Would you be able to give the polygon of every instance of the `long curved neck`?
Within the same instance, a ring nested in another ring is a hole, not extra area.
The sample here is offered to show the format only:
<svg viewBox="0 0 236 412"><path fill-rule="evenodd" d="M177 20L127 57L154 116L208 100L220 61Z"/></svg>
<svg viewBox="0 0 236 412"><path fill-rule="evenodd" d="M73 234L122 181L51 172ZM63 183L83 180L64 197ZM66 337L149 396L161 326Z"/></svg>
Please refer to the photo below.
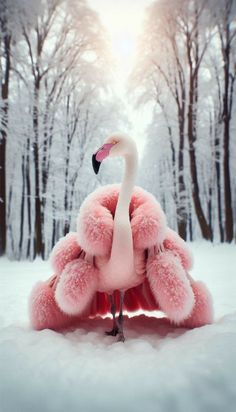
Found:
<svg viewBox="0 0 236 412"><path fill-rule="evenodd" d="M116 209L114 221L113 238L110 262L121 267L123 266L128 269L132 261L133 264L133 248L132 233L130 224L129 213L129 208L132 192L134 185L137 172L138 160L138 156L136 146L131 153L124 156L125 164L125 171L123 180L121 186L120 192Z"/></svg>
<svg viewBox="0 0 236 412"><path fill-rule="evenodd" d="M132 192L135 182L137 171L138 160L137 153L133 152L132 155L127 155L124 157L125 161L125 171L123 179L120 190L120 192L117 204L114 221L118 223L124 219L129 219L129 208Z"/></svg>

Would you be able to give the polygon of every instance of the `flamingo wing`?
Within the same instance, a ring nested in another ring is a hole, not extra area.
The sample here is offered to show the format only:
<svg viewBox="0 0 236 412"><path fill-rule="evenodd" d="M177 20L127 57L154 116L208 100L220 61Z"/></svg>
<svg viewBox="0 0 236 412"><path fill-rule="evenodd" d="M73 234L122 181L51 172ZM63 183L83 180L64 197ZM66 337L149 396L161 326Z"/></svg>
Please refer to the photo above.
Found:
<svg viewBox="0 0 236 412"><path fill-rule="evenodd" d="M51 258L54 270L61 277L56 290L56 299L61 309L67 313L72 315L76 314L103 315L110 312L110 304L106 293L96 292L96 282L98 275L94 267L87 267L83 260L79 258L82 250L96 256L107 255L111 248L113 232L113 222L120 189L120 185L109 185L98 189L86 198L80 210L78 221L78 233L71 233L59 241L53 250ZM124 305L126 310L132 312L140 309L150 311L160 309L164 310L169 316L175 316L175 307L170 311L166 300L181 300L184 302L184 296L191 295L191 289L182 266L187 270L191 265L191 257L186 249L185 244L176 233L167 228L164 214L159 204L152 195L139 187L135 187L130 201L130 218L133 237L134 250L150 250L155 246L157 251L162 244L166 250L163 262L159 264L160 256L156 256L154 263L150 266L150 259L144 262L144 272L146 276L143 283L126 291ZM162 264L169 266L162 276ZM175 295L168 292L170 287L177 290ZM183 296L179 293L181 284L184 284ZM118 307L119 296L118 292L114 294ZM164 296L168 296L165 301Z"/></svg>
<svg viewBox="0 0 236 412"><path fill-rule="evenodd" d="M147 253L141 254L145 262L141 262L137 259L138 265L136 268L137 273L142 270L145 275L143 282L137 286L131 288L126 291L124 301L124 309L128 312L133 312L138 310L149 311L153 311L160 310L166 314L170 320L178 324L189 316L194 306L194 293L187 272L192 265L191 255L184 241L171 229L167 229L165 238L162 245L162 252L158 247L158 243L153 247L148 249ZM100 315L104 315L110 312L110 303L105 293L95 293L88 311L88 314L92 316ZM119 294L116 290L114 297L117 309L119 307ZM138 252L136 256L141 256Z"/></svg>
<svg viewBox="0 0 236 412"><path fill-rule="evenodd" d="M101 187L96 190L86 198L81 207L77 222L78 241L84 251L92 255L99 256L107 256L110 252L112 244L114 217L120 189L120 185L114 184ZM160 245L165 238L167 229L165 216L159 204L151 194L139 187L135 187L131 196L130 209L130 220L133 238L134 249L148 249L156 244Z"/></svg>
<svg viewBox="0 0 236 412"><path fill-rule="evenodd" d="M98 189L86 198L81 208L78 220L77 233L70 233L59 241L52 251L51 258L52 265L56 274L53 284L46 282L37 286L31 294L30 302L31 322L36 329L42 329L46 326L56 330L64 323L69 324L72 320L88 316L105 315L110 312L110 304L107 294L96 291L98 275L97 270L92 264L84 260L81 255L83 251L94 256L103 256L109 254L112 243L114 216L119 193L120 185L109 185ZM146 275L142 283L126 291L123 308L129 312L133 312L141 309L147 311L162 310L174 323L180 323L187 319L191 319L191 324L211 323L209 314L212 314L209 293L203 286L191 280L187 273L192 264L192 258L183 240L174 232L167 228L164 214L159 204L153 196L139 187L135 187L130 201L130 219L133 237L134 250L147 250L144 271ZM115 290L114 295L117 308L119 306L119 292ZM199 315L201 311L193 308L200 308L206 318ZM42 307L45 312L42 317ZM153 255L152 250L157 250ZM160 245L163 251L160 253Z"/></svg>

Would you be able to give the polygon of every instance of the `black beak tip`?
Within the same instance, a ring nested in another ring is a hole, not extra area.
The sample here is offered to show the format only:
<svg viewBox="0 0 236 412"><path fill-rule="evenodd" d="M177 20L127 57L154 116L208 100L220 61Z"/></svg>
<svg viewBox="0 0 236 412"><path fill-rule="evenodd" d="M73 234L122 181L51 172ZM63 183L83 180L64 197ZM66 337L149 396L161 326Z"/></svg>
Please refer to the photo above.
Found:
<svg viewBox="0 0 236 412"><path fill-rule="evenodd" d="M92 159L92 163L93 169L96 175L97 174L98 174L99 169L101 164L101 162L97 161L96 158L96 154L93 154Z"/></svg>

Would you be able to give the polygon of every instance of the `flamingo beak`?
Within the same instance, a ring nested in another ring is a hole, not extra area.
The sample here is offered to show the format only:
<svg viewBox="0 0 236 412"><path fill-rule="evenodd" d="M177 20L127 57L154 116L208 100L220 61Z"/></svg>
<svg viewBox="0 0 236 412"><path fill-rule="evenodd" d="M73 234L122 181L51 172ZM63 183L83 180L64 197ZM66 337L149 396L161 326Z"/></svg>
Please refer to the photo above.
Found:
<svg viewBox="0 0 236 412"><path fill-rule="evenodd" d="M99 169L102 161L107 157L109 156L109 153L111 149L114 145L116 143L106 143L108 144L104 144L92 157L92 163L95 174L98 174Z"/></svg>
<svg viewBox="0 0 236 412"><path fill-rule="evenodd" d="M93 154L92 159L92 163L93 169L96 175L97 174L98 174L99 169L101 164L102 163L97 160L96 159L96 154L97 153Z"/></svg>

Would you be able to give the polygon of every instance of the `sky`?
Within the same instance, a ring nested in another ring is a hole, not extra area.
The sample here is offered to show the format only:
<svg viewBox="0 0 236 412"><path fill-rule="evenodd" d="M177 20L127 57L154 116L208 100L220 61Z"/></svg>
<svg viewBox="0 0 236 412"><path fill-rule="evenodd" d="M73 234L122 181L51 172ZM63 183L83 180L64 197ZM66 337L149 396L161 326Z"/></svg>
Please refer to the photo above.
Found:
<svg viewBox="0 0 236 412"><path fill-rule="evenodd" d="M145 129L151 118L150 109L144 108L138 111L133 109L132 104L125 94L125 87L129 73L132 69L134 62L138 38L142 31L142 25L145 18L145 9L154 1L150 0L88 0L88 4L99 14L100 19L108 33L112 45L112 49L116 62L116 78L114 86L117 94L123 101L125 110L131 123L131 133L137 140L140 152L142 152L145 140L144 137Z"/></svg>

